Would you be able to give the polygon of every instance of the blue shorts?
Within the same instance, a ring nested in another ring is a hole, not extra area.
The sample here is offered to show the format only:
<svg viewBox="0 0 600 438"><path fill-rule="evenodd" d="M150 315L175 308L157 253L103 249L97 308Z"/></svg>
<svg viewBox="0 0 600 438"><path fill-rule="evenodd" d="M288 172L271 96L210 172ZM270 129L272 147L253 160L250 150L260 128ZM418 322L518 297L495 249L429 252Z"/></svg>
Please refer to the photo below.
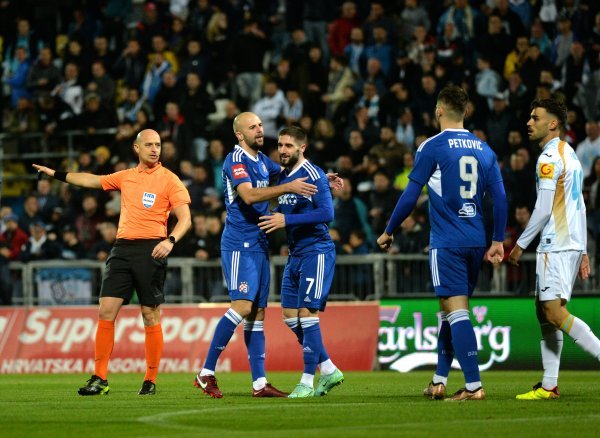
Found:
<svg viewBox="0 0 600 438"><path fill-rule="evenodd" d="M466 247L464 248L439 248L430 250L430 268L436 297L442 297L457 296L464 295L471 296L476 285L479 273L485 252L485 248L481 248Z"/></svg>
<svg viewBox="0 0 600 438"><path fill-rule="evenodd" d="M283 274L281 296L281 306L285 308L292 308L296 309L303 308L316 309L322 311L325 309L327 299L334 275L335 261L336 258L335 249L322 254L314 253L301 256L290 256L286 264L285 269Z"/></svg>
<svg viewBox="0 0 600 438"><path fill-rule="evenodd" d="M246 300L251 301L256 304L261 308L267 307L270 285L270 267L267 253L256 252L228 251L223 250L221 255L223 271L230 297L232 301L241 300Z"/></svg>

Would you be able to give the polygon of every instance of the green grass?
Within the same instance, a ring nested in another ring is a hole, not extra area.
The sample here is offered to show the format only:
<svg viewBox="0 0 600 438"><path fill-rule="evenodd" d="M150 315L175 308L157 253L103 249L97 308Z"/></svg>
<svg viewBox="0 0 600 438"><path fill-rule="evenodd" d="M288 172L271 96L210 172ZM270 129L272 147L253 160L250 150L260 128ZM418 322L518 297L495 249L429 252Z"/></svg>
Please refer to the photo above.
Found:
<svg viewBox="0 0 600 438"><path fill-rule="evenodd" d="M420 394L431 377L432 372L417 372L402 374L393 372L345 373L346 381L324 397L309 399L253 399L250 395L251 390L249 373L222 374L217 377L225 398L218 400L210 399L192 386L193 374L161 374L159 378L156 397L139 397L137 393L143 377L138 374L114 374L109 376L111 390L109 396L81 397L75 392L89 376L75 375L0 375L0 437L61 436L103 437L124 436L160 437L165 436L303 436L313 437L336 436L350 437L381 436L466 436L474 434L489 436L590 436L600 432L600 395L597 372L563 371L560 380L562 396L558 401L528 402L514 400L515 394L528 390L539 378L542 372L487 372L482 375L488 398L481 402L453 403L427 400ZM269 380L278 388L291 391L299 379L300 373L269 373ZM457 390L463 381L460 372L453 371L449 384L449 391Z"/></svg>

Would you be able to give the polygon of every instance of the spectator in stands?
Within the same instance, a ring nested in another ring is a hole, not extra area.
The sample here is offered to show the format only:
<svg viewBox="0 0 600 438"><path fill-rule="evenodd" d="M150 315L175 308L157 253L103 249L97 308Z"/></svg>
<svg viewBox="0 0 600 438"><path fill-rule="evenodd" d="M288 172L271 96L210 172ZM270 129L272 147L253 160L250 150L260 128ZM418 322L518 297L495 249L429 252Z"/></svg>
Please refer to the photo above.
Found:
<svg viewBox="0 0 600 438"><path fill-rule="evenodd" d="M382 28L385 32L386 39L385 42L393 46L396 44L397 35L396 34L397 25L391 14L387 14L384 5L383 1L371 1L369 14L364 21L363 28L366 39L366 44L371 45L375 43L375 35L373 31L376 27Z"/></svg>
<svg viewBox="0 0 600 438"><path fill-rule="evenodd" d="M38 98L42 92L50 92L58 85L62 78L60 70L56 66L53 61L53 55L52 50L48 47L43 47L40 51L39 56L37 60L30 70L27 79L27 87L34 99Z"/></svg>
<svg viewBox="0 0 600 438"><path fill-rule="evenodd" d="M127 40L127 44L113 66L112 71L115 77L122 78L123 84L124 85L131 88L140 89L140 85L143 82L146 70L147 59L142 50L141 44L139 40L134 38Z"/></svg>
<svg viewBox="0 0 600 438"><path fill-rule="evenodd" d="M479 54L477 57L477 66L478 72L475 78L475 85L477 94L486 99L489 109L493 109L493 99L500 91L502 84L502 80L498 72L492 69L489 57L483 54Z"/></svg>
<svg viewBox="0 0 600 438"><path fill-rule="evenodd" d="M584 45L578 41L574 41L571 45L569 54L561 70L560 77L560 81L563 86L565 97L568 102L572 102L577 94L582 88L585 82L589 80L590 68L590 64L585 52Z"/></svg>
<svg viewBox="0 0 600 438"><path fill-rule="evenodd" d="M116 241L117 231L117 227L114 222L106 221L98 224L98 229L102 237L102 239L93 245L91 249L88 253L88 258L93 260L102 261L106 261L114 244Z"/></svg>
<svg viewBox="0 0 600 438"><path fill-rule="evenodd" d="M155 54L160 53L165 61L169 63L171 67L170 71L176 75L179 71L179 60L177 55L171 50L170 50L164 35L160 34L152 35L151 42L151 50L148 56L148 63L152 63L152 55Z"/></svg>
<svg viewBox="0 0 600 438"><path fill-rule="evenodd" d="M13 213L11 213L2 217L5 227L5 229L0 236L0 243L2 244L2 248L0 248L0 255L8 261L19 261L22 249L30 237L28 235L19 225L19 217Z"/></svg>
<svg viewBox="0 0 600 438"><path fill-rule="evenodd" d="M259 26L258 21L254 18L250 18L245 21L243 31L234 37L232 41L231 51L233 55L231 58L231 67L235 73L235 99L239 106L243 106L252 107L260 98L261 83L263 71L262 63L265 55L269 47L269 42L264 31Z"/></svg>
<svg viewBox="0 0 600 438"><path fill-rule="evenodd" d="M401 232L394 235L394 242L391 248L391 252L397 254L422 254L428 252L429 236L428 230L424 227L423 220L423 214L419 209L415 209L401 224ZM405 265L404 277L408 280L411 276L411 272L405 272L409 265ZM410 289L405 290L410 292Z"/></svg>
<svg viewBox="0 0 600 438"><path fill-rule="evenodd" d="M124 86L123 92L125 97L117 108L117 115L120 123L128 123L135 124L138 120L138 114L140 111L144 111L148 118L154 118L152 108L140 95L139 89L134 87L131 88Z"/></svg>
<svg viewBox="0 0 600 438"><path fill-rule="evenodd" d="M404 8L401 13L402 25L402 38L405 43L411 40L412 37L417 26L422 26L427 34L431 28L431 24L429 16L425 8L420 4L419 0L405 0L404 4Z"/></svg>
<svg viewBox="0 0 600 438"><path fill-rule="evenodd" d="M148 51L151 49L152 37L156 35L168 35L168 27L164 18L159 13L157 6L154 2L147 2L143 9L143 17L137 24L135 28L135 33L136 37L140 42L144 50Z"/></svg>
<svg viewBox="0 0 600 438"><path fill-rule="evenodd" d="M163 80L163 75L167 72L171 71L172 67L170 63L165 59L162 53L158 52L154 52L150 56L151 61L149 62L149 66L144 76L144 79L142 85L142 94L144 99L148 101L148 103L152 105L159 90L161 89Z"/></svg>
<svg viewBox="0 0 600 438"><path fill-rule="evenodd" d="M334 201L334 219L332 226L338 229L341 237L342 244L349 243L351 232L355 230L362 230L366 238L367 243L369 246L373 245L373 233L368 218L368 211L366 205L357 197L353 195L353 188L351 180L347 177L343 177L344 186L342 189L333 191Z"/></svg>
<svg viewBox="0 0 600 438"><path fill-rule="evenodd" d="M590 175L590 170L592 169L592 165L596 157L600 156L600 126L598 122L592 120L585 123L585 128L586 138L576 146L576 153L581 164L583 172L583 176L586 177Z"/></svg>
<svg viewBox="0 0 600 438"><path fill-rule="evenodd" d="M263 121L264 137L264 144L265 150L269 151L276 146L278 135L278 121L282 114L285 103L285 98L283 92L279 90L275 81L268 79L264 86L264 96L257 101L251 110Z"/></svg>
<svg viewBox="0 0 600 438"><path fill-rule="evenodd" d="M105 220L103 209L99 204L95 194L91 193L87 193L83 196L82 207L82 213L77 216L75 220L75 226L77 229L79 239L87 251L99 240L99 235L97 225ZM83 172L80 168L79 172Z"/></svg>
<svg viewBox="0 0 600 438"><path fill-rule="evenodd" d="M437 98L437 82L432 75L425 75L421 78L420 87L416 92L415 105L415 114L418 120L416 124L429 128L433 128L435 119L434 114Z"/></svg>
<svg viewBox="0 0 600 438"><path fill-rule="evenodd" d="M5 130L10 133L18 135L28 133L40 131L40 120L39 115L35 108L31 99L25 96L19 97L19 99L15 108L6 112L5 115ZM24 138L18 138L18 148L20 153L31 152L33 146L31 140Z"/></svg>
<svg viewBox="0 0 600 438"><path fill-rule="evenodd" d="M325 104L322 100L322 95L327 91L328 71L324 63L324 59L322 49L317 45L311 45L309 49L307 60L299 70L300 79L299 80L299 85L306 111L314 118L325 116Z"/></svg>
<svg viewBox="0 0 600 438"><path fill-rule="evenodd" d="M182 56L180 66L178 77L178 81L183 82L189 73L196 73L201 80L203 89L204 89L209 78L209 58L200 40L192 38L186 43L186 53Z"/></svg>
<svg viewBox="0 0 600 438"><path fill-rule="evenodd" d="M39 50L43 47L43 41L40 40L36 34L35 30L31 28L30 20L22 17L16 18L16 33L8 36L4 41L4 58L6 69L10 72L15 72L19 62L17 58L17 48L21 47L25 49L25 54L29 59L34 60L37 58Z"/></svg>
<svg viewBox="0 0 600 438"><path fill-rule="evenodd" d="M356 79L354 74L351 69L347 66L347 60L342 56L333 56L330 61L329 66L328 83L326 92L323 94L322 99L326 104L326 116L331 119L340 103L345 99L344 92L345 88L354 85Z"/></svg>
<svg viewBox="0 0 600 438"><path fill-rule="evenodd" d="M222 167L225 159L225 147L222 141L218 139L213 139L209 142L208 151L208 156L204 163L209 173L211 184L219 194L223 193Z"/></svg>
<svg viewBox="0 0 600 438"><path fill-rule="evenodd" d="M233 125L233 121L240 112L240 110L236 103L232 100L227 100L224 105L225 117L214 125L211 130L212 137L221 141L225 147L226 151L230 151L233 150L234 146L238 141L231 128Z"/></svg>
<svg viewBox="0 0 600 438"><path fill-rule="evenodd" d="M77 66L78 70L78 81L83 84L87 83L89 76L89 69L91 64L90 53L83 48L81 41L76 39L68 40L66 51L62 58L63 64L62 62L63 70L69 64L73 64Z"/></svg>
<svg viewBox="0 0 600 438"><path fill-rule="evenodd" d="M79 69L78 65L72 62L70 62L65 65L64 72L64 79L56 86L52 92L52 95L59 97L62 101L69 106L73 114L80 115L83 109L83 89L79 79Z"/></svg>
<svg viewBox="0 0 600 438"><path fill-rule="evenodd" d="M53 211L55 207L58 207L60 202L58 197L52 193L52 188L50 180L43 178L37 181L37 190L35 194L37 199L37 202L39 207L40 215L43 221L49 221L51 217Z"/></svg>
<svg viewBox="0 0 600 438"><path fill-rule="evenodd" d="M204 164L196 164L193 166L192 183L188 188L191 200L190 207L192 211L197 212L204 211L203 207L204 205L204 197L208 189L212 187L212 182L209 177L209 172Z"/></svg>
<svg viewBox="0 0 600 438"><path fill-rule="evenodd" d="M391 216L399 196L398 192L392 186L390 177L386 171L378 171L373 178L373 189L369 194L369 213L372 229L375 235L381 234L385 230L387 218Z"/></svg>
<svg viewBox="0 0 600 438"><path fill-rule="evenodd" d="M14 70L10 71L9 75L2 81L11 88L11 106L16 109L19 99L23 97L29 98L30 94L27 88L27 80L31 66L31 63L28 56L26 48L22 46L18 46L15 51L15 61Z"/></svg>
<svg viewBox="0 0 600 438"><path fill-rule="evenodd" d="M341 7L341 12L338 18L333 21L330 25L327 40L331 57L342 55L346 46L350 43L352 29L360 27L360 18L358 17L356 4L351 1L345 1Z"/></svg>
<svg viewBox="0 0 600 438"><path fill-rule="evenodd" d="M357 27L352 29L350 36L350 42L345 48L343 54L348 61L348 65L356 77L360 76L365 72L366 66L366 62L364 38L364 33L362 28Z"/></svg>
<svg viewBox="0 0 600 438"><path fill-rule="evenodd" d="M60 258L67 260L82 260L86 254L86 250L79 240L78 241L77 229L71 225L67 225L62 228L60 242Z"/></svg>
<svg viewBox="0 0 600 438"><path fill-rule="evenodd" d="M40 220L34 220L30 226L30 236L21 253L21 261L26 262L44 260L51 260L60 258L60 246L58 242L48 239L45 227L45 223Z"/></svg>
<svg viewBox="0 0 600 438"><path fill-rule="evenodd" d="M30 226L33 222L42 221L42 217L40 211L40 209L37 198L34 194L30 194L25 197L23 205L23 213L20 217L19 222L19 227L25 231L29 233Z"/></svg>
<svg viewBox="0 0 600 438"><path fill-rule="evenodd" d="M117 126L117 116L113 105L103 103L100 96L93 92L85 96L85 105L84 110L78 119L77 124L79 129L85 130L89 135L86 146L94 148L103 144L109 143L112 139L113 134L104 133L102 134L98 131L106 130Z"/></svg>
<svg viewBox="0 0 600 438"><path fill-rule="evenodd" d="M393 47L388 41L386 28L379 26L375 26L373 29L373 44L368 44L365 48L365 57L369 59L373 58L378 59L381 65L381 70L387 80L391 77L392 70L393 54L394 54Z"/></svg>
<svg viewBox="0 0 600 438"><path fill-rule="evenodd" d="M509 4L509 0L497 0L496 7L492 11L492 15L498 16L501 21L502 28L505 29L506 34L511 37L511 43L508 47L512 46L517 37L525 34L525 28L521 19L517 13L513 11Z"/></svg>
<svg viewBox="0 0 600 438"><path fill-rule="evenodd" d="M194 72L187 73L187 75L179 102L180 104L181 113L186 121L194 149L193 153L188 155L197 160L201 161L206 159L206 151L208 144L208 116L216 110L215 106L211 98L202 86L202 82L200 76Z"/></svg>
<svg viewBox="0 0 600 438"><path fill-rule="evenodd" d="M220 236L210 233L208 227L208 219L204 213L195 213L193 217L193 226L192 233L188 235L178 248L177 256L182 257L190 257L195 259L204 261L217 258L220 254ZM220 222L217 217L217 221L220 225Z"/></svg>
<svg viewBox="0 0 600 438"><path fill-rule="evenodd" d="M539 17L534 19L531 28L529 39L530 44L536 44L538 47L541 53L546 59L550 60L552 55L552 42L548 35L544 29L542 22Z"/></svg>
<svg viewBox="0 0 600 438"><path fill-rule="evenodd" d="M107 106L112 110L115 103L116 83L107 73L106 69L102 61L96 59L91 66L91 72L92 76L90 82L87 83L86 88L86 93L95 93L99 95L103 104Z"/></svg>
<svg viewBox="0 0 600 438"><path fill-rule="evenodd" d="M532 43L529 47L527 59L524 63L521 69L521 73L524 83L529 90L534 90L539 82L540 76L542 71L552 71L552 65L549 60L542 55L538 45Z"/></svg>
<svg viewBox="0 0 600 438"><path fill-rule="evenodd" d="M102 63L105 72L109 72L112 68L116 60L115 53L110 49L109 45L109 41L106 35L99 35L94 38L93 45L93 59Z"/></svg>
<svg viewBox="0 0 600 438"><path fill-rule="evenodd" d="M445 10L438 21L436 30L438 38L442 36L446 23L451 22L453 23L458 36L462 41L465 46L466 53L471 53L470 47L476 35L481 35L482 21L480 13L473 7L469 5L468 0L454 0L452 6Z"/></svg>
<svg viewBox="0 0 600 438"><path fill-rule="evenodd" d="M505 80L509 81L512 73L520 71L528 56L529 50L529 42L527 36L521 35L516 38L516 43L514 48L505 58L503 70L503 75Z"/></svg>
<svg viewBox="0 0 600 438"><path fill-rule="evenodd" d="M406 107L399 117L396 122L395 136L397 141L405 146L409 151L415 151L416 149L415 141L416 137L417 127L414 121L414 117L410 107Z"/></svg>
<svg viewBox="0 0 600 438"><path fill-rule="evenodd" d="M191 154L191 136L190 127L186 122L185 117L181 114L179 104L175 102L168 102L166 105L166 109L165 114L161 120L156 123L157 129L162 139L169 139L173 141L180 154L180 158L189 158Z"/></svg>
<svg viewBox="0 0 600 438"><path fill-rule="evenodd" d="M553 42L552 49L552 54L550 59L554 67L558 69L562 68L569 55L571 46L575 40L575 36L572 30L572 24L568 17L563 15L559 17L557 25L558 33Z"/></svg>
<svg viewBox="0 0 600 438"><path fill-rule="evenodd" d="M369 151L369 154L377 157L379 161L380 166L384 167L387 171L391 173L395 172L402 167L404 153L408 151L407 145L401 143L397 140L393 129L389 126L382 126L379 131L379 142L374 145Z"/></svg>
<svg viewBox="0 0 600 438"><path fill-rule="evenodd" d="M493 103L492 110L488 116L486 122L487 141L492 149L496 154L499 159L501 159L508 154L508 134L511 128L517 126L513 112L509 109L505 94L501 93L497 93L493 99Z"/></svg>

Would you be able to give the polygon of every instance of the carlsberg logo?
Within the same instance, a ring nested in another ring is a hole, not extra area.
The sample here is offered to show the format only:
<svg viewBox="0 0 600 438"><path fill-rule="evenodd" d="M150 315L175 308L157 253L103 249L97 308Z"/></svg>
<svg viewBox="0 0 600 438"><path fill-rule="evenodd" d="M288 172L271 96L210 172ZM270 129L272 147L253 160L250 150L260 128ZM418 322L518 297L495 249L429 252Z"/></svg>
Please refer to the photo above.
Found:
<svg viewBox="0 0 600 438"><path fill-rule="evenodd" d="M380 313L379 346L378 344L379 361L382 365L391 369L402 372L407 372L425 365L435 365L437 361L437 336L441 321L439 313L437 315L437 326L424 326L422 312L416 311L411 315L405 314L398 320L402 312L401 306L381 308ZM490 319L486 319L488 311L487 306L475 306L472 310L476 320L474 327L479 354L479 367L481 371L491 368L494 362L501 363L506 361L510 354L510 335L511 327L505 326L494 326ZM455 358L452 365L453 368L461 368ZM406 325L409 320L411 325Z"/></svg>

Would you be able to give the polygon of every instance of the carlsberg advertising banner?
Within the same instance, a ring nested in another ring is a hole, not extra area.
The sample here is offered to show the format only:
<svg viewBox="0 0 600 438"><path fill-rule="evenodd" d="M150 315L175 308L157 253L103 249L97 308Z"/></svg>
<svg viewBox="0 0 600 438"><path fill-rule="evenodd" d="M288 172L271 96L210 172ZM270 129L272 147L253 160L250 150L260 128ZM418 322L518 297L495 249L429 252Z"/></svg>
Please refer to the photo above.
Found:
<svg viewBox="0 0 600 438"><path fill-rule="evenodd" d="M541 335L535 312L534 297L511 298L497 297L495 298L471 298L471 320L473 324L478 344L479 365L482 371L492 369L541 369L540 343ZM382 300L380 304L380 321L378 351L378 357L380 368L406 372L417 369L433 368L437 360L437 335L440 322L438 301L434 298L422 299L407 298L400 300ZM600 332L600 297L575 297L568 305L570 312L585 321L598 336ZM598 369L598 362L575 345L571 338L565 335L560 369ZM459 368L458 362L454 359L453 368Z"/></svg>

